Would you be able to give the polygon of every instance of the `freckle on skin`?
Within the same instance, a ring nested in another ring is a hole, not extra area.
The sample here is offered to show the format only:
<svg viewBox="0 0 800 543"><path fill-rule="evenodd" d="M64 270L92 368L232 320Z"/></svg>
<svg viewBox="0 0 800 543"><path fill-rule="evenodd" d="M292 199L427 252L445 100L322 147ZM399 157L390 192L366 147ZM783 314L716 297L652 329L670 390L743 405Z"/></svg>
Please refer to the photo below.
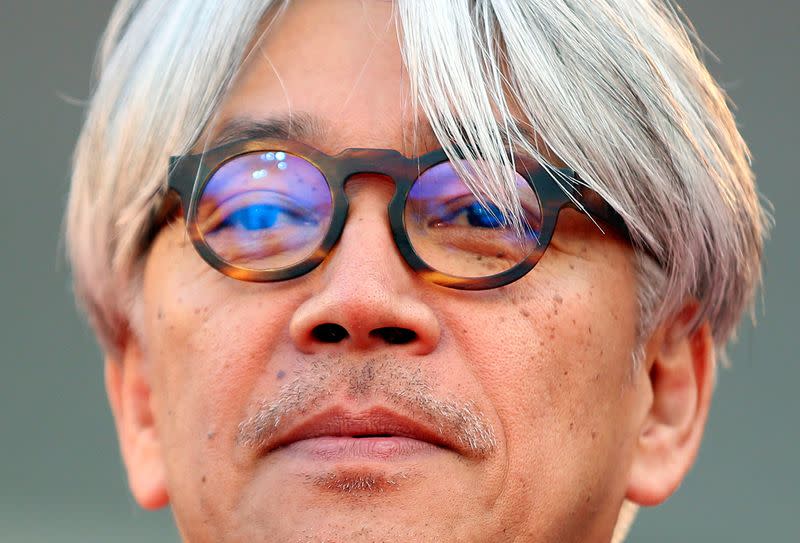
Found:
<svg viewBox="0 0 800 543"><path fill-rule="evenodd" d="M206 482L206 477L204 474L201 479L201 482L204 483Z"/></svg>
<svg viewBox="0 0 800 543"><path fill-rule="evenodd" d="M592 431L591 434L592 440L595 440L597 436L597 432L596 431Z"/></svg>
<svg viewBox="0 0 800 543"><path fill-rule="evenodd" d="M553 299L556 304L561 304L563 301L563 297L557 294L553 297Z"/></svg>
<svg viewBox="0 0 800 543"><path fill-rule="evenodd" d="M162 320L164 316L163 308L160 306L159 305L157 312L157 320Z"/></svg>
<svg viewBox="0 0 800 543"><path fill-rule="evenodd" d="M209 441L214 439L216 432L211 431L213 432L207 432L207 438Z"/></svg>
<svg viewBox="0 0 800 543"><path fill-rule="evenodd" d="M521 308L520 311L520 313L522 316L527 318L530 317L530 313L525 308Z"/></svg>

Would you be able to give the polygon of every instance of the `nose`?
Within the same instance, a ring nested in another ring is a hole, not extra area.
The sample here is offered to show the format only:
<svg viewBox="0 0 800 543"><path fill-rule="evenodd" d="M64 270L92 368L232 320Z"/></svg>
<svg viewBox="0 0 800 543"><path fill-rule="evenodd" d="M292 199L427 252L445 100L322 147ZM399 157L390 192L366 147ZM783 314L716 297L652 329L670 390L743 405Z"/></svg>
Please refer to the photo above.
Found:
<svg viewBox="0 0 800 543"><path fill-rule="evenodd" d="M372 351L383 349L391 349L412 355L423 355L432 352L438 345L441 333L439 323L433 310L420 296L420 289L427 288L402 259L392 238L386 210L394 186L366 176L348 181L349 213L345 227L337 245L320 268L312 294L297 308L290 321L290 333L292 340L300 351L309 354L347 350Z"/></svg>

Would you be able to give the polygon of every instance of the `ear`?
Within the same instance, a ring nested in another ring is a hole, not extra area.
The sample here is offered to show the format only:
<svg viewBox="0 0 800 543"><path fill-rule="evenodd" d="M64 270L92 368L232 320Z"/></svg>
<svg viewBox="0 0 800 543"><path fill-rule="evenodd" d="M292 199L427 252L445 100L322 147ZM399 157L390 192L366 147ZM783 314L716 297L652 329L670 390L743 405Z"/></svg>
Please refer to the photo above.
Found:
<svg viewBox="0 0 800 543"><path fill-rule="evenodd" d="M166 483L166 473L159 436L155 424L155 419L151 403L150 376L138 342L129 335L122 353L122 359L118 360L107 356L105 362L105 383L109 401L115 422L122 457L126 468L130 489L138 504L145 509L156 509L165 506L169 501Z"/></svg>
<svg viewBox="0 0 800 543"><path fill-rule="evenodd" d="M677 488L691 467L698 452L712 397L715 366L715 356L711 331L707 321L692 331L686 328L696 313L698 304L691 302L676 317L663 324L649 340L646 350L645 376L642 385L649 387L648 402L639 433L626 496L630 501L644 506L656 505L667 499Z"/></svg>

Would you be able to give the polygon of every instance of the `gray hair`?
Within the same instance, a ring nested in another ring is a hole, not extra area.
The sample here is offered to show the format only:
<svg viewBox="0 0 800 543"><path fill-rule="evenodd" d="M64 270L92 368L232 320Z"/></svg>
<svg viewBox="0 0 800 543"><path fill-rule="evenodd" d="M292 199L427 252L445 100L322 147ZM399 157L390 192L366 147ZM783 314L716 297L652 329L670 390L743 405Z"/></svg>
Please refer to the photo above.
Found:
<svg viewBox="0 0 800 543"><path fill-rule="evenodd" d="M672 5L663 0L469 0L441 2L397 0L398 34L416 106L424 113L445 150L453 154L455 146L476 150L484 160L468 180L476 193L491 196L509 210L517 210L508 146L540 159L550 151L579 173L584 183L601 194L627 221L636 251L640 308L640 338L692 298L700 305L691 327L708 320L717 346L725 345L760 281L762 241L769 221L758 200L747 151L723 93L698 57L692 29ZM165 186L168 155L184 153L195 144L233 82L254 41L285 4L282 0L121 0L115 9L99 50L96 85L76 150L66 223L66 234L77 299L83 304L105 350L116 353L126 327L136 328L133 311L150 214Z"/></svg>

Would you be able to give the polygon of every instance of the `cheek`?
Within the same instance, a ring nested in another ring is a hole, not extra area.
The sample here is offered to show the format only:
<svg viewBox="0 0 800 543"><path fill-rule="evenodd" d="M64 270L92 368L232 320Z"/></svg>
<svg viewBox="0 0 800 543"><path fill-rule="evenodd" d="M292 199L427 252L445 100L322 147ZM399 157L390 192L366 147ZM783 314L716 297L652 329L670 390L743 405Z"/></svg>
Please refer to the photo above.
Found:
<svg viewBox="0 0 800 543"><path fill-rule="evenodd" d="M272 346L288 337L285 307L292 303L291 296L269 292L269 286L238 281L224 276L203 262L190 244L180 241L184 237L173 235L159 239L149 257L145 271L143 299L147 354L152 363L157 396L169 409L190 405L215 402L214 413L224 407L216 400L241 392L239 388L253 382L247 376L262 369Z"/></svg>
<svg viewBox="0 0 800 543"><path fill-rule="evenodd" d="M619 382L626 375L635 338L637 309L633 278L605 278L594 272L596 267L581 271L575 266L565 274L548 271L543 264L524 279L489 300L477 300L472 308L451 316L448 328L457 336L455 342L463 347L466 359L476 361L472 368L482 374L481 382L496 384L498 389L519 383L521 390L534 385L556 402L569 384L580 388L591 387L604 376L603 383Z"/></svg>
<svg viewBox="0 0 800 543"><path fill-rule="evenodd" d="M284 288L281 297L269 292L269 286L239 282L223 276L195 258L166 258L168 244L159 252L155 250L148 261L144 283L144 311L146 356L152 372L152 401L173 497L185 500L199 500L199 503L172 503L176 508L212 513L205 503L204 495L240 484L235 465L231 465L236 441L236 433L254 389L265 389L261 381L269 377L276 381L275 371L267 373L265 369L276 346L288 342L288 316L293 297Z"/></svg>
<svg viewBox="0 0 800 543"><path fill-rule="evenodd" d="M625 413L630 401L627 389L635 338L637 311L634 283L628 267L609 267L615 263L580 264L566 255L549 255L532 273L478 313L464 338L465 358L474 362L472 366L497 411L507 447L508 465L520 492L530 493L529 500L541 503L562 499L558 489L593 488L610 484L610 473L614 473L625 441ZM606 269L623 270L612 275Z"/></svg>

